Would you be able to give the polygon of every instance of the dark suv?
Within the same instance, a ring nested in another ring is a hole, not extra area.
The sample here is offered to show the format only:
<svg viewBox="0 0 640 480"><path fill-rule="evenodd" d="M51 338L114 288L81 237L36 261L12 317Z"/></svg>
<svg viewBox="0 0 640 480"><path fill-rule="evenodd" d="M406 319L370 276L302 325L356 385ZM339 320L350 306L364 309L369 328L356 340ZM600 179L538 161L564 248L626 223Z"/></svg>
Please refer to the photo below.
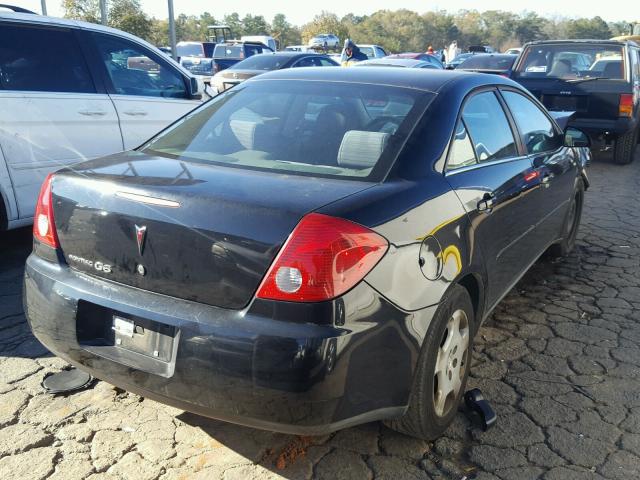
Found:
<svg viewBox="0 0 640 480"><path fill-rule="evenodd" d="M634 42L628 41L590 40L536 41L525 46L513 69L512 78L527 88L551 111L576 111L571 121L572 125L590 133L592 144L604 150L613 149L615 163L626 164L632 162L635 147L639 140L640 122L640 47Z"/></svg>

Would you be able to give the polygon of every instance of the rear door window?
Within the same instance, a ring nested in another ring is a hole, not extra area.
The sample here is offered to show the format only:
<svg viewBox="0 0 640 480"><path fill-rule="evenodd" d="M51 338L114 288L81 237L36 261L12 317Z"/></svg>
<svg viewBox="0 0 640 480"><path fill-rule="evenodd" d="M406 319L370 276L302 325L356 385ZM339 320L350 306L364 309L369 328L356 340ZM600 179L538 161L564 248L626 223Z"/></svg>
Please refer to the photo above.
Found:
<svg viewBox="0 0 640 480"><path fill-rule="evenodd" d="M477 160L475 155L474 148L462 119L460 119L457 124L455 134L450 148L448 161L447 162L447 170L453 170L459 168L477 164Z"/></svg>
<svg viewBox="0 0 640 480"><path fill-rule="evenodd" d="M501 92L508 106L512 113L519 130L528 153L533 154L557 150L562 146L562 138L557 133L552 123L549 119L540 109L537 105L522 95L518 93L510 91Z"/></svg>
<svg viewBox="0 0 640 480"><path fill-rule="evenodd" d="M478 159L480 163L498 160L516 156L517 152L515 140L505 113L494 92L482 92L471 97L464 105L462 117L470 135Z"/></svg>
<svg viewBox="0 0 640 480"><path fill-rule="evenodd" d="M96 91L86 63L72 30L67 29L9 25L0 23L0 90L84 93L95 93Z"/></svg>
<svg viewBox="0 0 640 480"><path fill-rule="evenodd" d="M116 94L125 95L173 98L189 98L184 79L178 71L170 67L168 61L159 57L154 53L130 41L110 35L93 33L96 45L104 63L108 77L111 81Z"/></svg>

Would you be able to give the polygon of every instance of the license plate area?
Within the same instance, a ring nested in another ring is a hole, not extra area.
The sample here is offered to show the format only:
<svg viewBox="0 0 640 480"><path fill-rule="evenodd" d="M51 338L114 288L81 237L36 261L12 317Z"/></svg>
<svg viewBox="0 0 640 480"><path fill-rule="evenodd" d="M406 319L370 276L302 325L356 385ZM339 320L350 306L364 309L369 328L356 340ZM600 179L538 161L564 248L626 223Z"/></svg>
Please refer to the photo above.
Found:
<svg viewBox="0 0 640 480"><path fill-rule="evenodd" d="M173 327L149 320L136 317L132 317L126 318L120 315L114 314L112 317L112 329L114 337L114 346L135 352L168 362L172 359L173 342L175 335L175 328Z"/></svg>
<svg viewBox="0 0 640 480"><path fill-rule="evenodd" d="M173 372L178 341L179 331L176 327L146 318L120 312L98 305L79 300L76 321L77 341L84 349L103 357L142 370L164 376L170 376Z"/></svg>

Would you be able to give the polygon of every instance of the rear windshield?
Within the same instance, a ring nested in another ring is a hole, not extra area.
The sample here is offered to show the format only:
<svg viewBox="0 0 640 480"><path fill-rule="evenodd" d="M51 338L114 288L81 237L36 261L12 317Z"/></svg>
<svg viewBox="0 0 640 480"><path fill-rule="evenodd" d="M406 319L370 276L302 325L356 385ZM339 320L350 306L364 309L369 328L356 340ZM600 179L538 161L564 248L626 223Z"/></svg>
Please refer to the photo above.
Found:
<svg viewBox="0 0 640 480"><path fill-rule="evenodd" d="M268 71L281 68L291 57L287 56L281 56L270 54L258 54L244 60L230 67L230 69L238 69L261 70Z"/></svg>
<svg viewBox="0 0 640 480"><path fill-rule="evenodd" d="M625 65L622 45L590 44L571 43L570 44L536 45L526 49L515 70L515 77L532 78L559 78L568 80L586 78L625 79Z"/></svg>
<svg viewBox="0 0 640 480"><path fill-rule="evenodd" d="M205 53L202 44L178 44L176 47L177 56L182 57L186 57L190 56L203 57Z"/></svg>
<svg viewBox="0 0 640 480"><path fill-rule="evenodd" d="M364 84L309 81L271 81L248 82L216 97L143 146L141 150L149 154L178 159L187 159L242 168L282 172L294 174L380 180L395 159L415 124L432 98L433 94L413 89Z"/></svg>
<svg viewBox="0 0 640 480"><path fill-rule="evenodd" d="M214 52L214 57L219 58L244 58L244 51L242 46L216 45Z"/></svg>
<svg viewBox="0 0 640 480"><path fill-rule="evenodd" d="M263 47L258 45L251 45L248 44L244 45L216 45L213 56L216 58L225 58L240 59L251 56L256 54L263 53ZM264 46L264 50L271 51L271 50Z"/></svg>
<svg viewBox="0 0 640 480"><path fill-rule="evenodd" d="M507 57L497 57L490 55L474 55L463 62L458 68L463 69L475 69L498 70L505 71L511 68L516 58L515 54L513 58Z"/></svg>

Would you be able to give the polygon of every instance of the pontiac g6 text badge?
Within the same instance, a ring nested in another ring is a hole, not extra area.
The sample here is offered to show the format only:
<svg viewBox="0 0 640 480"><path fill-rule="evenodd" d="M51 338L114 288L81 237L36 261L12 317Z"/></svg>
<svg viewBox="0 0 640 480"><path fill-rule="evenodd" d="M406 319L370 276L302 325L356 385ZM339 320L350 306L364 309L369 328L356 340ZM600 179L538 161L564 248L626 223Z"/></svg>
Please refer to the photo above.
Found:
<svg viewBox="0 0 640 480"><path fill-rule="evenodd" d="M141 226L135 225L136 235L136 239L139 253L142 257L143 254L145 243L147 226Z"/></svg>

